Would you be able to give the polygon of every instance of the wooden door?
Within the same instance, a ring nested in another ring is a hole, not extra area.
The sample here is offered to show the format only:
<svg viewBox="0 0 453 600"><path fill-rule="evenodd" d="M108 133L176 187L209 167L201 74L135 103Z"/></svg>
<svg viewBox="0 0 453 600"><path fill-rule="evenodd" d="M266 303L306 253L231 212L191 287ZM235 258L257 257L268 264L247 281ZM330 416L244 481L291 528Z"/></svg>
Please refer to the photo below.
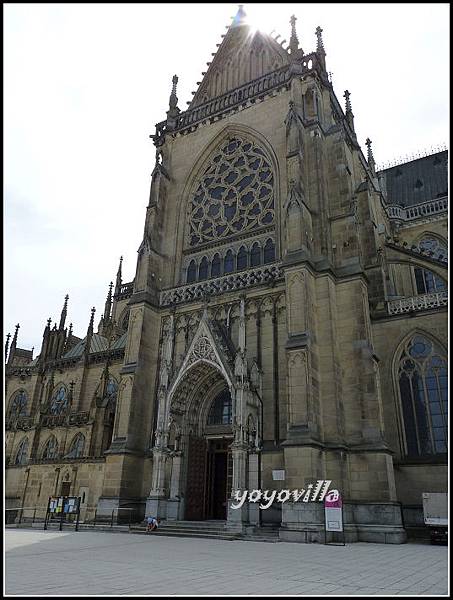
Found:
<svg viewBox="0 0 453 600"><path fill-rule="evenodd" d="M191 436L189 439L188 450L188 463L187 476L186 499L186 520L203 520L205 516L206 473L207 463L207 445L205 439Z"/></svg>

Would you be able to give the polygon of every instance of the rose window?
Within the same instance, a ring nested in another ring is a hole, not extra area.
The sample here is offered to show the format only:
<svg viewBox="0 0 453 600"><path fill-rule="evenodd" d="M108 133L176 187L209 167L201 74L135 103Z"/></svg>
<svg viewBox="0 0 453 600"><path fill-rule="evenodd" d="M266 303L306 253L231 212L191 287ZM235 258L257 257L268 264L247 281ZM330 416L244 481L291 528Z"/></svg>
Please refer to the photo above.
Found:
<svg viewBox="0 0 453 600"><path fill-rule="evenodd" d="M189 243L191 247L225 238L238 233L268 226L274 222L274 175L268 160L260 147L250 141L235 137L225 142L214 155L198 183L190 204L189 224L190 222Z"/></svg>

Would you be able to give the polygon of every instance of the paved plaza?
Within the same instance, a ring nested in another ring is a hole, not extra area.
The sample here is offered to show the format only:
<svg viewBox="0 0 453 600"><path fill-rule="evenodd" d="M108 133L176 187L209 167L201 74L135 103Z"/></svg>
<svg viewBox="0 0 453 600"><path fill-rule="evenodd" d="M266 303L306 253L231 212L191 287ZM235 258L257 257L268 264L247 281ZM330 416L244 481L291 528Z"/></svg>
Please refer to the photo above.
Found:
<svg viewBox="0 0 453 600"><path fill-rule="evenodd" d="M358 543L343 546L326 546L313 544L273 543L180 538L122 533L90 532L62 532L8 529L5 533L6 595L191 595L279 595L399 594L419 595L428 594L447 595L447 547L422 544L389 545Z"/></svg>

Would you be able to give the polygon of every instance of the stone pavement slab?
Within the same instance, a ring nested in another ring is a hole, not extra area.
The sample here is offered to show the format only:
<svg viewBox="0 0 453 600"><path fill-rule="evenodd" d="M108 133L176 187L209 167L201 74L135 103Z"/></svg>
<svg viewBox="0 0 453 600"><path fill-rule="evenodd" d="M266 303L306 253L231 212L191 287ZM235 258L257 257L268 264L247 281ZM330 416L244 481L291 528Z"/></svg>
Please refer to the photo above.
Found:
<svg viewBox="0 0 453 600"><path fill-rule="evenodd" d="M248 595L432 595L448 595L447 547L412 543L401 545L357 543L343 547L292 543L257 543L249 541L234 541L149 536L104 532L55 532L8 528L5 532L5 591L7 595Z"/></svg>

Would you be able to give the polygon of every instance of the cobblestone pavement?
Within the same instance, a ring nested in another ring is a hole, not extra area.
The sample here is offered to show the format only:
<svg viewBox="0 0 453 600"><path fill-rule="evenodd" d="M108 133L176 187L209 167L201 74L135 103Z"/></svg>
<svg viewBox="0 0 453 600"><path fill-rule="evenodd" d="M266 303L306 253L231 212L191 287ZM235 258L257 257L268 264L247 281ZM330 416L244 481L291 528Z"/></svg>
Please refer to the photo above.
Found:
<svg viewBox="0 0 453 600"><path fill-rule="evenodd" d="M421 595L426 594L447 595L447 547L412 543L401 545L357 543L343 547L289 543L275 543L179 538L121 533L87 532L61 532L6 529L5 534L6 595L192 595L301 595L378 594Z"/></svg>

